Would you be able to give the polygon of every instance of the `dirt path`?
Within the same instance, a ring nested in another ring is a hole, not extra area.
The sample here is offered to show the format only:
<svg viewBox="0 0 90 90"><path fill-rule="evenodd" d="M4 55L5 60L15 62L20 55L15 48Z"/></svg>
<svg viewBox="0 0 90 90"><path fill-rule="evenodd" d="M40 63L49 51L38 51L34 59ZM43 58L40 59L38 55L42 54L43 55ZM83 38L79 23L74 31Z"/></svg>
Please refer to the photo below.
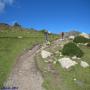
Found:
<svg viewBox="0 0 90 90"><path fill-rule="evenodd" d="M8 79L4 85L6 87L18 87L18 89L13 89L16 90L44 90L42 86L43 80L43 79L40 73L37 69L35 63L34 56L36 52L37 50L38 52L39 46L38 44L37 46L36 46L31 50L30 50L23 55L21 56L20 57L16 65L13 70L13 71L10 75Z"/></svg>

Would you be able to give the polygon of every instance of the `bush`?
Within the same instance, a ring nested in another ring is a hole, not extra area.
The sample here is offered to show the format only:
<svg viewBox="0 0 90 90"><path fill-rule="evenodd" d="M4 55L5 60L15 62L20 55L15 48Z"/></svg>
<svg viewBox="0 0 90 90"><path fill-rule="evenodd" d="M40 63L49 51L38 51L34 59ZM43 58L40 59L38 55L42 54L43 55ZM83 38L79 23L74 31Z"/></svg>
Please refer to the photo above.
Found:
<svg viewBox="0 0 90 90"><path fill-rule="evenodd" d="M78 46L74 43L70 42L70 43L65 44L62 50L62 54L65 55L73 57L72 56L82 57L84 53L83 52L79 47L76 47Z"/></svg>
<svg viewBox="0 0 90 90"><path fill-rule="evenodd" d="M90 47L90 41L87 45L87 47Z"/></svg>
<svg viewBox="0 0 90 90"><path fill-rule="evenodd" d="M74 42L77 43L88 43L90 40L90 39L84 38L86 37L79 36L75 37L76 38L72 41Z"/></svg>

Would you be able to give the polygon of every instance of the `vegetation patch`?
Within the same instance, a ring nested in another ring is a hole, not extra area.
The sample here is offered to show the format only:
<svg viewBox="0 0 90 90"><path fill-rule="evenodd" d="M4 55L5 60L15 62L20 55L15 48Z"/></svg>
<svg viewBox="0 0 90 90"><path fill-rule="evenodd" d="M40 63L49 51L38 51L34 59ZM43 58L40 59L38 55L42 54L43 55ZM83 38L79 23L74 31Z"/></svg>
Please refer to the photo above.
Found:
<svg viewBox="0 0 90 90"><path fill-rule="evenodd" d="M38 68L41 72L44 79L44 81L43 86L44 86L46 90L89 90L90 88L90 78L89 80L90 74L90 69L89 67L85 68L83 68L79 65L81 64L77 64L75 67L71 67L71 68L67 70L61 67L59 62L58 62L55 64L48 62L44 62L43 58L41 56L39 52L36 56L36 63ZM82 60L88 63L89 65L90 63L90 49L89 49L85 46L80 46L80 48L84 53L84 57L82 57ZM60 45L59 44L58 49L54 48L49 48L49 51L52 52L56 50L56 51L60 49ZM57 55L54 55L54 58L57 58ZM45 59L48 60L48 58ZM76 60L80 61L78 59ZM51 50L54 49L53 51ZM79 63L81 62L77 62ZM82 74L82 78L81 76Z"/></svg>
<svg viewBox="0 0 90 90"><path fill-rule="evenodd" d="M84 54L82 50L74 43L70 42L70 43L65 44L62 50L62 54L67 56L71 56L72 57L73 56L82 57Z"/></svg>
<svg viewBox="0 0 90 90"><path fill-rule="evenodd" d="M87 42L87 47L90 47L90 41L88 44Z"/></svg>
<svg viewBox="0 0 90 90"><path fill-rule="evenodd" d="M78 43L86 43L90 42L90 39L86 38L82 36L78 36L74 38L73 42Z"/></svg>
<svg viewBox="0 0 90 90"><path fill-rule="evenodd" d="M16 29L14 30L7 30L0 32L0 87L4 86L3 85L3 84L7 78L9 74L12 70L13 67L16 62L17 57L20 55L21 55L21 53L26 51L27 50L31 49L34 45L43 43L45 41L44 36L44 34L40 33L42 32L31 30L22 30L22 32L20 28L20 30L18 30L13 27L13 29ZM48 37L52 40L56 37L58 37L53 35Z"/></svg>

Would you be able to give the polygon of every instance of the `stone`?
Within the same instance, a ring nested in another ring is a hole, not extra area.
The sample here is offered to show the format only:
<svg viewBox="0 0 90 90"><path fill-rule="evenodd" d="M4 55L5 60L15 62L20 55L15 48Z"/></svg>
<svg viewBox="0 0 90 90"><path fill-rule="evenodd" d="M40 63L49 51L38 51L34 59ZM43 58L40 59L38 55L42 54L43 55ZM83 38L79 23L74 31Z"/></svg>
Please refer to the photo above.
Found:
<svg viewBox="0 0 90 90"><path fill-rule="evenodd" d="M82 58L77 58L79 60Z"/></svg>
<svg viewBox="0 0 90 90"><path fill-rule="evenodd" d="M82 36L89 39L89 37L90 39L89 34L83 32L83 33L80 34L80 36Z"/></svg>
<svg viewBox="0 0 90 90"><path fill-rule="evenodd" d="M64 55L60 54L60 58L61 57Z"/></svg>
<svg viewBox="0 0 90 90"><path fill-rule="evenodd" d="M53 64L56 64L57 62L58 61L53 61Z"/></svg>
<svg viewBox="0 0 90 90"><path fill-rule="evenodd" d="M88 43L83 44L86 46L87 46Z"/></svg>
<svg viewBox="0 0 90 90"><path fill-rule="evenodd" d="M62 57L63 56L61 52L60 53L60 57Z"/></svg>
<svg viewBox="0 0 90 90"><path fill-rule="evenodd" d="M58 60L62 67L66 69L70 68L71 67L76 65L77 63L77 62L70 59L71 58L64 58L66 57L62 58Z"/></svg>
<svg viewBox="0 0 90 90"><path fill-rule="evenodd" d="M69 36L69 40L70 39L74 40L75 36Z"/></svg>
<svg viewBox="0 0 90 90"><path fill-rule="evenodd" d="M74 78L74 82L75 81L78 79Z"/></svg>
<svg viewBox="0 0 90 90"><path fill-rule="evenodd" d="M18 36L19 39L24 38L22 36Z"/></svg>
<svg viewBox="0 0 90 90"><path fill-rule="evenodd" d="M83 68L89 67L89 64L87 62L83 61L81 61L80 64Z"/></svg>
<svg viewBox="0 0 90 90"><path fill-rule="evenodd" d="M72 59L77 59L77 57L75 56L73 56Z"/></svg>
<svg viewBox="0 0 90 90"><path fill-rule="evenodd" d="M80 45L81 44L77 44L78 48Z"/></svg>
<svg viewBox="0 0 90 90"><path fill-rule="evenodd" d="M42 58L46 58L51 56L53 54L47 51L43 50L42 49L41 54Z"/></svg>

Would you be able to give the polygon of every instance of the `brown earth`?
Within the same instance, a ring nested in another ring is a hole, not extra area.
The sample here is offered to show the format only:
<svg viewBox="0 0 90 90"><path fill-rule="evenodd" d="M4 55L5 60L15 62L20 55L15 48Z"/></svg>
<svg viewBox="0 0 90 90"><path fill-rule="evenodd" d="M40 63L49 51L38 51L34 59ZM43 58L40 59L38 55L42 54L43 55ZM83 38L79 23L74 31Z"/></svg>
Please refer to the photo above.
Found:
<svg viewBox="0 0 90 90"><path fill-rule="evenodd" d="M42 88L43 79L40 73L35 64L35 58L34 57L36 53L40 48L39 44L38 46L37 44L36 46L27 52L20 56L15 66L10 74L9 78L7 80L4 85L6 87L12 87L10 88L14 87L18 88L14 90L44 90L43 86Z"/></svg>

